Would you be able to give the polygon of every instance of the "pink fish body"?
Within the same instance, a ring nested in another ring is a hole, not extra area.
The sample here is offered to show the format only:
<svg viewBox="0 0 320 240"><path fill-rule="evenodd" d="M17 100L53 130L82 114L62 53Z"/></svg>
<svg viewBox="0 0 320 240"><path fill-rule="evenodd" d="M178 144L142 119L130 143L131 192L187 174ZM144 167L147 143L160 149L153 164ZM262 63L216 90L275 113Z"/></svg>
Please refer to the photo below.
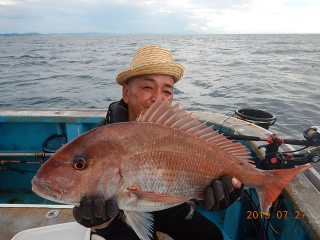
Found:
<svg viewBox="0 0 320 240"><path fill-rule="evenodd" d="M113 124L94 129L80 136L61 148L41 167L32 181L34 192L43 197L54 201L78 205L83 196L99 196L106 199L115 198L119 208L123 210L127 221L141 239L148 239L152 230L152 216L146 212L162 210L194 199L202 200L205 187L209 185L212 180L225 175L229 175L238 179L247 187L257 188L262 211L267 211L287 183L297 174L312 166L304 166L287 170L261 170L256 168L247 157L248 152L244 146L239 143L233 143L209 127L195 119L185 112L185 108L179 110L178 105L170 106L167 101L162 102L159 98L145 114L140 116L136 122L129 122Z"/></svg>

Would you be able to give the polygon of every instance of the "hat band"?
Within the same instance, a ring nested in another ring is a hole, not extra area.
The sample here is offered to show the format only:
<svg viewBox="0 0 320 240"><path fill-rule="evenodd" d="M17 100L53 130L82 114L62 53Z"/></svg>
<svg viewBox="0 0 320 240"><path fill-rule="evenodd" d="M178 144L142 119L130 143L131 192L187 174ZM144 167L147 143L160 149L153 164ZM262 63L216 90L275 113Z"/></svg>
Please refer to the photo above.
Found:
<svg viewBox="0 0 320 240"><path fill-rule="evenodd" d="M151 62L147 63L143 63L138 65L136 65L132 67L131 68L131 69L134 68L145 65L156 64L158 63L156 62Z"/></svg>

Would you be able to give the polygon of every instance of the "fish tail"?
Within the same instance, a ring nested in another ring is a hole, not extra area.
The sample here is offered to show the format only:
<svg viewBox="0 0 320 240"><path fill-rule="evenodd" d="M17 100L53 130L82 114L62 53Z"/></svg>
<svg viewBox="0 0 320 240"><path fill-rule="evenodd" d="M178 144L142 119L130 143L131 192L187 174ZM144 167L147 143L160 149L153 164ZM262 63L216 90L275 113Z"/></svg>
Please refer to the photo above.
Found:
<svg viewBox="0 0 320 240"><path fill-rule="evenodd" d="M284 187L298 174L307 169L312 167L312 165L306 165L299 167L290 169L280 170L268 170L268 172L272 174L272 183L264 186L264 187L256 189L259 197L260 205L262 211L264 212L268 211L273 202L275 201L281 192Z"/></svg>

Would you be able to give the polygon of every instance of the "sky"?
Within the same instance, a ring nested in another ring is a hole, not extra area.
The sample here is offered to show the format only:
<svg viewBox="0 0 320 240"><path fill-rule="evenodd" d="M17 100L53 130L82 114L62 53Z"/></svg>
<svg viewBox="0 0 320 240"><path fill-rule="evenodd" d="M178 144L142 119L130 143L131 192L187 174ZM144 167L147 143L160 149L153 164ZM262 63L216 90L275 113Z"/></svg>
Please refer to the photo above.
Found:
<svg viewBox="0 0 320 240"><path fill-rule="evenodd" d="M299 0L295 1L285 0L159 0L0 0L0 34L11 33L23 33L36 32L44 34L57 33L78 33L95 32L118 33L151 33L155 34L192 31L207 34L268 34L295 33L299 34L306 33L320 33L320 0Z"/></svg>

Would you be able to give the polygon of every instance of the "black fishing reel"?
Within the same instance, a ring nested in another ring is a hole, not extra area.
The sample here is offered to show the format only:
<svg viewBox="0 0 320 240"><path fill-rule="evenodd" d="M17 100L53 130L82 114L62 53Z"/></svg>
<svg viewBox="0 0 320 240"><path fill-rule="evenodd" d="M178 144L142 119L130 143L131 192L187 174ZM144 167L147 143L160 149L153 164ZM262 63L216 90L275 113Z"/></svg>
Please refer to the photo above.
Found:
<svg viewBox="0 0 320 240"><path fill-rule="evenodd" d="M312 127L303 132L303 134L306 140L281 139L274 133L267 138L261 138L252 136L248 136L229 134L223 134L230 139L240 140L263 141L267 141L269 144L258 146L259 149L263 147L266 149L265 154L265 159L261 160L262 169L268 170L275 169L285 169L292 168L298 165L303 165L307 163L315 163L320 161L320 127ZM303 148L296 150L291 149L287 146L283 146L279 152L279 148L284 144L297 145L304 146ZM299 152L313 146L314 148L301 153Z"/></svg>
<svg viewBox="0 0 320 240"><path fill-rule="evenodd" d="M281 139L275 136L276 134L271 135L267 140L269 144L265 146L266 150L265 158L262 162L262 167L267 170L272 169L285 169L292 168L298 165L303 165L307 163L315 163L320 161L320 154L319 150L320 140L320 132L319 127L312 127L303 132L303 134L306 140L297 140ZM284 143L295 145L300 145L304 146L302 149L289 151L279 152L279 147ZM311 150L301 153L299 152L311 146L317 147Z"/></svg>

